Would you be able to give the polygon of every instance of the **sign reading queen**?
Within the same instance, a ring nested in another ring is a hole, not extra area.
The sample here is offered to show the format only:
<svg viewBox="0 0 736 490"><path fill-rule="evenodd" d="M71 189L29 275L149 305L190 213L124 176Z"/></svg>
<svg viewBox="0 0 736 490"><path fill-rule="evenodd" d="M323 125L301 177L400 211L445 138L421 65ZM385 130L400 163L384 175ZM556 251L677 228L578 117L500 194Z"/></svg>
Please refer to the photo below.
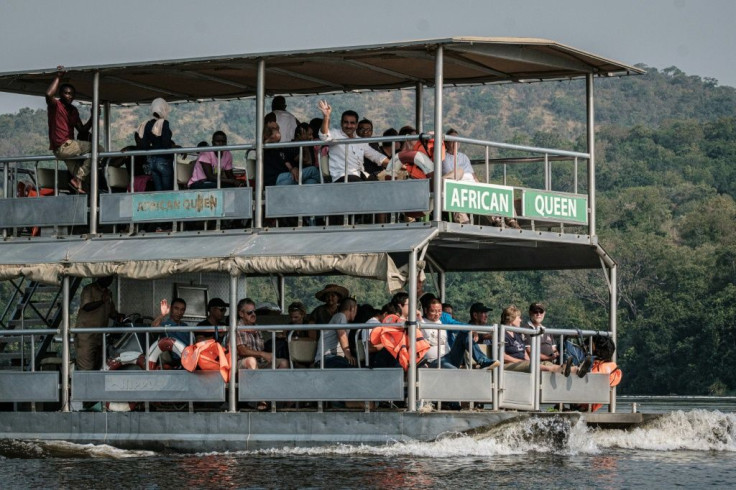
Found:
<svg viewBox="0 0 736 490"><path fill-rule="evenodd" d="M469 214L490 215L509 217L514 217L513 187L476 183L468 183L449 180L444 180L444 204L443 211L452 212L464 212Z"/></svg>
<svg viewBox="0 0 736 490"><path fill-rule="evenodd" d="M522 216L529 218L572 223L577 224L587 224L588 219L587 200L587 196L583 196L576 194L570 194L531 190L525 189L523 193L522 204Z"/></svg>

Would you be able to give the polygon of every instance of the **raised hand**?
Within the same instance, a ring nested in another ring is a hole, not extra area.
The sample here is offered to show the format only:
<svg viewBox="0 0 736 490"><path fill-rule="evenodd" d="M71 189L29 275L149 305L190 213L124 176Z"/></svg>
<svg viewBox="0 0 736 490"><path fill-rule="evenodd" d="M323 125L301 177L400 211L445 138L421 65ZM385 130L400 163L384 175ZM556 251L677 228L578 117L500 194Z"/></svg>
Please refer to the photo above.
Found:
<svg viewBox="0 0 736 490"><path fill-rule="evenodd" d="M164 317L169 314L170 311L170 307L167 300L166 299L162 299L160 303L160 312L162 317Z"/></svg>
<svg viewBox="0 0 736 490"><path fill-rule="evenodd" d="M318 108L326 118L329 118L331 114L332 109L331 107L326 100L323 99L318 102Z"/></svg>

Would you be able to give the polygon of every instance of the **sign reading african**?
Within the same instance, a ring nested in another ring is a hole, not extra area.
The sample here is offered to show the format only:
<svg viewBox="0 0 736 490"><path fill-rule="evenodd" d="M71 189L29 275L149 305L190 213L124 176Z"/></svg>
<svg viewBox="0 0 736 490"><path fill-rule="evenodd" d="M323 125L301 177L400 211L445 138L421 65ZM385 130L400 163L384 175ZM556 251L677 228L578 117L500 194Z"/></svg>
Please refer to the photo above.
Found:
<svg viewBox="0 0 736 490"><path fill-rule="evenodd" d="M514 209L513 188L507 186L444 180L444 204L443 211L454 212L464 212L469 214L490 215L510 217L514 217Z"/></svg>
<svg viewBox="0 0 736 490"><path fill-rule="evenodd" d="M191 218L215 218L224 216L223 207L223 190L209 190L207 191L187 191L132 194L133 213L132 213L133 221L162 221Z"/></svg>
<svg viewBox="0 0 736 490"><path fill-rule="evenodd" d="M588 220L587 203L587 196L575 195L532 190L523 190L522 205L522 215L527 218L569 222L580 224L587 224Z"/></svg>

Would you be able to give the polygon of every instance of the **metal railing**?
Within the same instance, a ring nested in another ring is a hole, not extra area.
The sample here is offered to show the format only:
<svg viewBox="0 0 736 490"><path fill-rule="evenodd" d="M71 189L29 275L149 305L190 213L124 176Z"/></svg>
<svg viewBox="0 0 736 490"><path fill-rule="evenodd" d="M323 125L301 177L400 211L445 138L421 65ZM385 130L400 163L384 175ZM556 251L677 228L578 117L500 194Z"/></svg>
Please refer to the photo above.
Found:
<svg viewBox="0 0 736 490"><path fill-rule="evenodd" d="M444 139L450 142L456 142L483 148L486 158L481 161L485 166L485 183L491 183L492 166L503 166L502 186L507 184L506 168L509 164L541 164L544 175L544 191L553 191L552 172L553 162L567 163L571 161L574 165L573 182L565 183L565 189L572 189L572 194L578 194L578 164L580 160L589 161L590 156L586 153L503 143L446 135ZM112 158L131 158L128 192L135 193L135 161L139 158L160 155L174 155L173 173L174 191L179 190L179 178L175 155L194 155L204 152L216 152L219 168L221 164L221 151L242 152L242 158L233 158L234 162L245 160L243 186L251 186L258 172L250 169L248 153L256 149L254 143L222 146L194 147L159 150L108 151L99 153L100 160L105 162L101 169L106 172ZM263 150L298 149L299 178L297 184L301 186L305 159L304 152L315 147L321 148L356 144L404 143L431 138L429 134L388 137L354 138L327 141L313 140L263 144ZM65 189L59 189L61 172L67 172L59 169L59 160L52 155L0 157L4 187L4 198L15 198L15 191L8 195L10 176L16 168L31 167L34 183L38 188L38 175L45 162L53 162L54 182L53 191L55 196ZM490 149L503 150L533 154L529 157L490 158ZM345 151L344 166L342 178L346 181L349 174L348 162L349 151ZM390 180L396 179L399 166L392 164L386 177ZM312 161L320 170L320 182L324 182L326 174L320 161ZM397 153L394 144L392 144L390 154L386 156L389 161L397 161ZM91 209L90 226L96 229L96 209ZM588 202L594 202L594 189L587 189ZM172 230L184 229L179 220L172 223ZM217 170L217 189L221 188L222 172ZM214 219L216 230L220 230L222 219ZM262 183L255 181L255 190L264 190ZM90 194L94 196L99 194L100 189L92 188ZM81 155L70 159L86 159L91 155ZM256 227L258 220L251 220L251 227ZM314 215L306 209L303 216ZM532 230L536 220L530 219ZM345 219L339 224L348 224L349 220ZM594 209L587 209L586 213L594 213ZM396 222L396 217L392 213L391 220ZM41 192L37 189L36 196L41 197ZM206 222L213 218L203 218L206 227ZM300 218L297 227L303 224ZM235 164L234 168L244 168ZM565 224L559 223L561 230ZM329 217L325 223L329 226ZM435 200L435 205L442 205ZM16 182L18 177L15 171Z"/></svg>

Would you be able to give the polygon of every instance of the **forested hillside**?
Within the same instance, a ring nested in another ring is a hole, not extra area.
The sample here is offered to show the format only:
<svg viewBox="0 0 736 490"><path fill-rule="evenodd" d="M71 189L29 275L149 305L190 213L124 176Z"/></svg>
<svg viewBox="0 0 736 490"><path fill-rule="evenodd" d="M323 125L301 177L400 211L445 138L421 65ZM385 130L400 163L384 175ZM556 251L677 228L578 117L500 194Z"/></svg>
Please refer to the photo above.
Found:
<svg viewBox="0 0 736 490"><path fill-rule="evenodd" d="M662 70L647 67L647 75L596 81L598 228L601 244L619 264L619 361L625 374L619 393L658 394L736 394L736 279L736 88L718 86L717 81L688 75L673 67ZM584 83L567 82L446 89L446 121L464 136L558 148L584 149ZM583 272L482 274L451 274L448 279L448 301L455 305L464 321L469 304L479 300L494 307L493 321L497 323L501 308L510 303L524 306L534 300L547 303L549 326L607 328L607 290L600 270ZM185 104L174 107L170 118L176 142L191 147L217 129L225 129L233 143L252 141L255 108L252 100L221 103ZM385 129L412 123L414 91L329 96L337 114L348 107L373 120L377 135ZM45 111L22 110L17 114L0 116L0 156L47 152ZM130 143L136 125L147 116L145 107L114 111L113 139L116 149ZM381 305L389 296L384 285L353 279L343 280L360 301ZM313 295L325 278L306 278L289 282L287 295L314 304ZM318 116L315 97L288 97L289 110L305 120ZM541 186L541 172L519 167L509 175L513 183ZM258 301L275 300L275 288L250 288ZM425 129L432 129L432 107L427 93ZM561 181L571 171L567 167L555 169L555 182ZM481 154L465 147L472 157Z"/></svg>

